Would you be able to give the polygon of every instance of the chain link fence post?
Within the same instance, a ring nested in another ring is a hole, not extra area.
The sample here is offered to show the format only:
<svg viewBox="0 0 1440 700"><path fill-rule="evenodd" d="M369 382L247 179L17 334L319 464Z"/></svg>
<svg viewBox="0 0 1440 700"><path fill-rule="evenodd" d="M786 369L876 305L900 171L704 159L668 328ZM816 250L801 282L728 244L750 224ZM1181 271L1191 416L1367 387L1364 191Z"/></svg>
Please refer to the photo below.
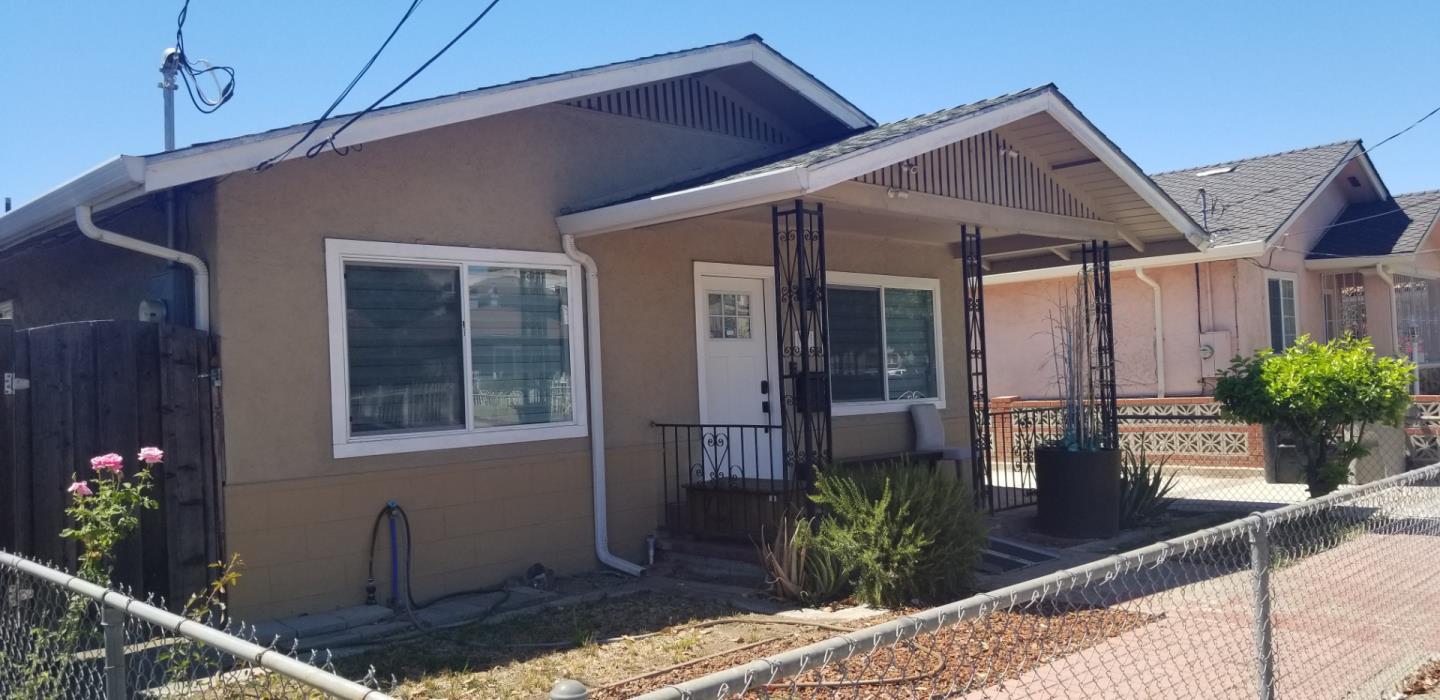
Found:
<svg viewBox="0 0 1440 700"><path fill-rule="evenodd" d="M1260 700L1275 700L1274 684L1273 627L1270 590L1271 547L1270 542L1270 524L1262 514L1257 513L1253 515L1249 534L1253 577L1254 609L1254 637Z"/></svg>
<svg viewBox="0 0 1440 700"><path fill-rule="evenodd" d="M101 604L101 622L104 636L105 686L107 700L125 700L128 696L126 676L125 641L125 617L124 611Z"/></svg>

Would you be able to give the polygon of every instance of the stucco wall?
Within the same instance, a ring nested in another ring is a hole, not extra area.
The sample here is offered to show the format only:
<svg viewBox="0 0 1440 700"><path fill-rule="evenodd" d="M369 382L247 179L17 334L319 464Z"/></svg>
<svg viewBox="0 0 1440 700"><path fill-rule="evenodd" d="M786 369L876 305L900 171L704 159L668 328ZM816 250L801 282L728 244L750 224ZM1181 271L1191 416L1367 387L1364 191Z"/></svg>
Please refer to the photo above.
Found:
<svg viewBox="0 0 1440 700"><path fill-rule="evenodd" d="M593 566L589 444L585 438L345 459L332 458L324 247L326 237L558 252L561 243L553 219L560 211L620 192L643 191L724 163L756 158L764 146L748 141L564 107L544 107L373 143L353 154L288 162L264 173L240 172L218 183L217 328L221 335L225 380L227 545L248 561L247 575L232 599L237 612L250 619L351 605L362 601L371 520L388 499L395 499L410 513L415 533L414 588L417 598L494 583L539 562L565 573ZM615 536L619 550L638 556L642 528L629 526ZM626 340L628 323L646 321L614 310L605 331ZM614 488L611 500L621 512L644 494ZM627 372L623 346L607 357L607 372ZM606 401L611 415L621 415L632 397L622 392ZM669 343L691 342L687 322ZM622 441L631 421L615 418ZM627 298L618 291L608 303L613 310ZM617 459L619 479L626 479L625 461Z"/></svg>
<svg viewBox="0 0 1440 700"><path fill-rule="evenodd" d="M644 537L659 523L662 485L659 458L659 433L650 422L697 422L699 418L694 281L695 261L769 266L771 262L771 234L769 221L710 217L582 240L581 247L595 258L600 268L606 404L607 456L613 542L616 552L639 558ZM949 443L968 444L961 266L942 248L865 235L847 229L844 212L826 210L828 270L939 279L947 408L941 411ZM914 445L908 412L834 417L834 447L837 458L903 451Z"/></svg>
<svg viewBox="0 0 1440 700"><path fill-rule="evenodd" d="M13 299L16 303L16 326L22 328L74 321L137 318L141 300L170 299L176 275L180 278L182 294L187 294L189 273L184 268L171 268L162 260L89 240L71 225L56 234L0 255L0 300ZM116 212L96 216L97 225L133 237L161 244L165 242L165 216L161 198L157 195L121 205ZM182 190L181 247L197 251L211 230L208 188L202 186ZM188 297L171 302L172 320L188 322Z"/></svg>

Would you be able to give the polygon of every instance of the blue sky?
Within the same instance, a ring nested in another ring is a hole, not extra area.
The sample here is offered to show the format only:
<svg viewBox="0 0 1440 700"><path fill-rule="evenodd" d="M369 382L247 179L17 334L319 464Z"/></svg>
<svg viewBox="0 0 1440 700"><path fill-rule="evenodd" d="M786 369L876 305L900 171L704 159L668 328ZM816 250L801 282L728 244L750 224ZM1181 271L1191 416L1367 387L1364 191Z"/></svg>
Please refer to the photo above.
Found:
<svg viewBox="0 0 1440 700"><path fill-rule="evenodd" d="M1055 2L641 1L503 0L493 14L395 99L412 99L756 34L883 122L1052 81L1147 171L1160 171L1358 137L1374 143L1440 104L1440 51L1435 51L1440 2ZM149 153L161 148L160 92L156 87L161 50L172 44L178 0L28 2L0 1L0 193L22 203L116 153ZM407 4L404 0L294 0L290 2L193 0L185 38L190 55L237 68L237 97L217 114L200 115L181 98L178 141L184 145L312 119L322 111L384 37ZM344 107L361 107L391 87L478 12L480 1L427 0ZM1372 154L1393 192L1440 188L1440 121L1440 115Z"/></svg>

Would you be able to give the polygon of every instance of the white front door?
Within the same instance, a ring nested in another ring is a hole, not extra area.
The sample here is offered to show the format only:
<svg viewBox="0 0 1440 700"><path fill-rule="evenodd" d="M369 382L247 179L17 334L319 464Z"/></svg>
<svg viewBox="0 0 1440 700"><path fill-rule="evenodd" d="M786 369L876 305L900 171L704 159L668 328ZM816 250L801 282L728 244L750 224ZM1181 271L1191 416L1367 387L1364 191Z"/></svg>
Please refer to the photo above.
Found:
<svg viewBox="0 0 1440 700"><path fill-rule="evenodd" d="M738 277L701 274L697 284L697 307L701 368L701 422L710 427L703 437L707 478L720 476L782 480L780 430L741 427L778 425L778 406L773 405L779 394L772 377L775 342L769 329L768 312L773 304L766 277Z"/></svg>

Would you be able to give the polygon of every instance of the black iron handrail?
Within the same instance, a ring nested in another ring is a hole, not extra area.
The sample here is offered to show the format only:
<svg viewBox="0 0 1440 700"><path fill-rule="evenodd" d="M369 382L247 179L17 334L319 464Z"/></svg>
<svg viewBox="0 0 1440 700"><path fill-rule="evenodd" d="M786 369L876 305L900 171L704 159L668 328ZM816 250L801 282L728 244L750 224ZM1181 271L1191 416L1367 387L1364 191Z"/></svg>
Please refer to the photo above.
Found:
<svg viewBox="0 0 1440 700"><path fill-rule="evenodd" d="M662 473L664 521L666 530L706 537L753 538L764 532L773 533L780 517L791 507L793 498L804 491L793 480L793 466L787 458L778 425L735 423L664 423L652 421L651 425L660 431L660 466Z"/></svg>

